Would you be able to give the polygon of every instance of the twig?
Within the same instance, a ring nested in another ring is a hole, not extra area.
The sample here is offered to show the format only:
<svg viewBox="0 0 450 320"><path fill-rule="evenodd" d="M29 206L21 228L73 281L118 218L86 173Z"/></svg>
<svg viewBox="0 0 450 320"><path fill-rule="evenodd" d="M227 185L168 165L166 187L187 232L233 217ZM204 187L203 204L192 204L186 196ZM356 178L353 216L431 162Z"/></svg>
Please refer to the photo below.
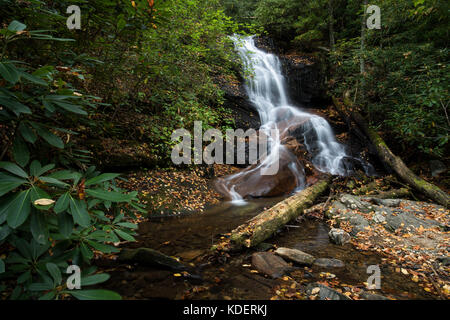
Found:
<svg viewBox="0 0 450 320"><path fill-rule="evenodd" d="M429 277L435 289L438 293L442 300L446 300L441 291L438 285L437 284L434 280L432 276ZM439 277L439 276L434 268L432 264L430 264L430 266L433 272L436 276L438 279Z"/></svg>

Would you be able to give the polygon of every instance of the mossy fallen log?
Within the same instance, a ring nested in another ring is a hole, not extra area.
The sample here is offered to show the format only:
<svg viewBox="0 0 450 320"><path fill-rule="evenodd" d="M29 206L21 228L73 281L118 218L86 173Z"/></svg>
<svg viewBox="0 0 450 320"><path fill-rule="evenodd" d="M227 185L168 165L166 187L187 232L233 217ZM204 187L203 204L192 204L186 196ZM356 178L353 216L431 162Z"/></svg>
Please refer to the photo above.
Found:
<svg viewBox="0 0 450 320"><path fill-rule="evenodd" d="M369 126L367 122L362 115L357 112L353 111L350 114L355 123L361 128L368 137L375 148L378 156L382 162L386 164L394 170L399 177L412 187L424 195L438 203L448 208L450 207L450 196L438 187L424 180L411 171L405 164L400 157L397 157L389 148L385 142L377 132ZM333 99L335 103L340 104L341 102L336 99ZM347 105L346 100L343 105Z"/></svg>
<svg viewBox="0 0 450 320"><path fill-rule="evenodd" d="M233 230L230 237L230 243L232 250L238 250L246 247L248 248L256 246L264 241L274 235L279 228L301 215L305 210L313 205L315 199L320 195L326 191L330 184L331 178L327 178L320 181L297 194L279 203L273 207L263 212L246 223Z"/></svg>

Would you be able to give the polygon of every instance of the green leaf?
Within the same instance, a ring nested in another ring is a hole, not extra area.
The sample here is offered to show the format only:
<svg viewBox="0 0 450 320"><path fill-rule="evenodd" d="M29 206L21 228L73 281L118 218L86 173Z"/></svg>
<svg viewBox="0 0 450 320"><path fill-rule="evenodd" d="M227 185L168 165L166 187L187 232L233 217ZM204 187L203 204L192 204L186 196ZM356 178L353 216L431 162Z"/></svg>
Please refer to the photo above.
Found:
<svg viewBox="0 0 450 320"><path fill-rule="evenodd" d="M16 20L14 20L9 24L8 29L10 31L15 32L22 31L26 29L26 25Z"/></svg>
<svg viewBox="0 0 450 320"><path fill-rule="evenodd" d="M103 183L103 182L112 180L121 175L119 174L105 173L93 178L89 179L85 182L85 186L88 186Z"/></svg>
<svg viewBox="0 0 450 320"><path fill-rule="evenodd" d="M58 214L67 210L69 206L70 193L67 192L60 196L60 197L57 201L54 208L55 213L57 213Z"/></svg>
<svg viewBox="0 0 450 320"><path fill-rule="evenodd" d="M28 163L30 158L30 153L28 148L26 144L20 136L17 136L14 141L13 146L13 155L14 159L21 167L25 167Z"/></svg>
<svg viewBox="0 0 450 320"><path fill-rule="evenodd" d="M62 140L60 138L49 131L45 129L39 125L33 122L32 125L34 127L38 134L40 136L48 143L52 146L56 147L57 148L62 149L64 148L64 144Z"/></svg>
<svg viewBox="0 0 450 320"><path fill-rule="evenodd" d="M110 276L109 274L103 273L101 274L97 274L89 276L83 277L81 279L81 286L86 286L93 285L105 282L105 281L109 280Z"/></svg>
<svg viewBox="0 0 450 320"><path fill-rule="evenodd" d="M55 299L56 293L55 291L51 291L49 292L44 295L40 297L39 298L38 300L46 301Z"/></svg>
<svg viewBox="0 0 450 320"><path fill-rule="evenodd" d="M53 101L53 103L57 105L67 111L77 114L84 115L88 115L88 113L80 107L77 105L66 103L65 102Z"/></svg>
<svg viewBox="0 0 450 320"><path fill-rule="evenodd" d="M70 171L66 170L61 170L63 171L57 171L47 176L53 178L60 180L73 180L75 185L76 184L77 184L80 179L81 179L82 175L81 173L77 172Z"/></svg>
<svg viewBox="0 0 450 320"><path fill-rule="evenodd" d="M41 164L38 160L34 160L30 165L30 175L36 177L38 177L38 173L42 168Z"/></svg>
<svg viewBox="0 0 450 320"><path fill-rule="evenodd" d="M29 82L43 86L48 86L48 83L42 79L26 72L21 71L20 74L21 78L23 78L29 81Z"/></svg>
<svg viewBox="0 0 450 320"><path fill-rule="evenodd" d="M27 183L27 180L22 179L2 173L0 173L0 197L15 189L25 183Z"/></svg>
<svg viewBox="0 0 450 320"><path fill-rule="evenodd" d="M93 258L94 254L93 252L86 244L82 243L81 243L80 247L80 251L85 261L88 262Z"/></svg>
<svg viewBox="0 0 450 320"><path fill-rule="evenodd" d="M5 272L5 265L4 261L0 258L0 274Z"/></svg>
<svg viewBox="0 0 450 320"><path fill-rule="evenodd" d="M114 230L117 235L126 241L128 241L132 242L136 241L133 236L130 235L123 231L116 229Z"/></svg>
<svg viewBox="0 0 450 320"><path fill-rule="evenodd" d="M37 138L37 137L33 130L29 127L22 123L19 126L19 131L24 139L28 142L33 144L36 142Z"/></svg>
<svg viewBox="0 0 450 320"><path fill-rule="evenodd" d="M66 238L69 238L73 231L74 223L73 224L73 219L68 213L64 212L58 215L58 229L60 234Z"/></svg>
<svg viewBox="0 0 450 320"><path fill-rule="evenodd" d="M104 244L99 242L88 240L87 239L88 244L94 248L94 249L102 252L106 254L119 252L120 251L116 248L112 246Z"/></svg>
<svg viewBox="0 0 450 320"><path fill-rule="evenodd" d="M30 213L31 209L30 190L26 190L21 192L16 196L14 200L11 201L8 207L7 222L11 228L15 229L22 225L27 219Z"/></svg>
<svg viewBox="0 0 450 320"><path fill-rule="evenodd" d="M34 203L34 201L41 199L51 199L51 197L47 192L40 188L35 186L33 186L30 190L30 192L31 202ZM40 209L43 206L39 206Z"/></svg>
<svg viewBox="0 0 450 320"><path fill-rule="evenodd" d="M53 289L54 286L52 284L46 283L33 283L27 288L31 291L45 291Z"/></svg>
<svg viewBox="0 0 450 320"><path fill-rule="evenodd" d="M121 300L121 296L118 294L112 291L106 290L102 290L98 289L100 290L79 290L67 291L63 292L66 293L70 294L76 298L80 300Z"/></svg>
<svg viewBox="0 0 450 320"><path fill-rule="evenodd" d="M30 228L34 239L40 244L45 244L48 242L49 234L47 222L43 213L37 212L35 209L32 215L31 214L30 224Z"/></svg>
<svg viewBox="0 0 450 320"><path fill-rule="evenodd" d="M90 226L91 219L89 214L87 210L87 206L85 202L81 200L75 199L74 200L71 196L70 199L70 207L69 212L71 213L75 223L76 223L83 227L87 227Z"/></svg>
<svg viewBox="0 0 450 320"><path fill-rule="evenodd" d="M47 172L51 170L55 167L55 164L49 164L43 167L39 170L36 172L36 176L39 177Z"/></svg>
<svg viewBox="0 0 450 320"><path fill-rule="evenodd" d="M28 174L25 171L15 164L10 162L0 162L0 168L1 168L7 171L23 178L28 178Z"/></svg>
<svg viewBox="0 0 450 320"><path fill-rule="evenodd" d="M18 116L23 113L24 114L32 114L32 112L30 108L19 102L14 98L10 98L0 97L0 105L2 105L6 107L12 111L16 116Z"/></svg>
<svg viewBox="0 0 450 320"><path fill-rule="evenodd" d="M53 185L64 188L68 187L69 185L63 182L53 178L49 177L40 177L39 179L44 182L49 183L47 184Z"/></svg>
<svg viewBox="0 0 450 320"><path fill-rule="evenodd" d="M19 72L15 66L11 63L8 63L0 62L0 75L7 81L14 85L19 81L20 77Z"/></svg>
<svg viewBox="0 0 450 320"><path fill-rule="evenodd" d="M135 197L135 193L128 194L124 194L117 192L110 191L106 191L101 189L86 189L86 194L90 195L92 197L98 198L103 200L115 202L128 202L134 199Z"/></svg>
<svg viewBox="0 0 450 320"><path fill-rule="evenodd" d="M56 286L61 284L62 278L62 277L61 273L57 265L53 263L47 263L46 265L47 269L52 277L54 281L54 285Z"/></svg>
<svg viewBox="0 0 450 320"><path fill-rule="evenodd" d="M135 224L127 222L123 222L121 223L117 223L118 226L120 226L131 229L136 230L138 229L138 226Z"/></svg>
<svg viewBox="0 0 450 320"><path fill-rule="evenodd" d="M0 228L0 241L3 241L5 239L11 234L12 230L12 229L8 227L10 226L5 225L1 227Z"/></svg>

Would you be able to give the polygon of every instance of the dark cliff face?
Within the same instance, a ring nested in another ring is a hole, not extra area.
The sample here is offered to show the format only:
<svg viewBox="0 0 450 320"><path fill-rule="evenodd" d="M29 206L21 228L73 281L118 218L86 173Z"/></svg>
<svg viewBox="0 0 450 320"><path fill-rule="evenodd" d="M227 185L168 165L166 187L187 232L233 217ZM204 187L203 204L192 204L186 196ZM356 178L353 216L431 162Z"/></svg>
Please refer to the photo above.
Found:
<svg viewBox="0 0 450 320"><path fill-rule="evenodd" d="M273 40L267 37L258 37L256 41L257 46L262 49L275 54L279 56L282 66L282 70L288 86L288 91L293 104L309 107L310 106L320 108L327 99L324 86L325 80L325 76L322 70L320 62L316 61L310 57L299 54L288 54L283 48L278 46Z"/></svg>
<svg viewBox="0 0 450 320"><path fill-rule="evenodd" d="M245 88L245 79L240 75L235 78L231 77L222 77L220 76L216 77L215 81L224 92L224 100L225 98L224 106L232 111L236 128L245 130L252 129L258 129L261 125L259 115L254 105L250 101ZM239 70L235 73L239 74Z"/></svg>

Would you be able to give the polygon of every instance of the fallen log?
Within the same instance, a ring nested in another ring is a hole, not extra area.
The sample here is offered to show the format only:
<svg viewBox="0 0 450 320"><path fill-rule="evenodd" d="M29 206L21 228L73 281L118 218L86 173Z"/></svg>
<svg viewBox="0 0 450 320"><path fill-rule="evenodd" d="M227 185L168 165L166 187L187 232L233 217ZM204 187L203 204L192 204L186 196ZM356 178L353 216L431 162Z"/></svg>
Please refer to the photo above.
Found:
<svg viewBox="0 0 450 320"><path fill-rule="evenodd" d="M303 213L305 209L311 207L317 197L327 190L331 180L330 176L329 178L320 181L297 194L279 203L273 207L265 211L239 227L232 231L230 238L230 243L232 250L238 250L245 247L249 248L255 246L274 235L278 229L296 218Z"/></svg>
<svg viewBox="0 0 450 320"><path fill-rule="evenodd" d="M377 154L381 161L393 169L399 177L412 187L427 197L448 208L450 207L450 196L438 187L424 180L411 171L404 163L401 158L396 156L389 148L385 142L377 132L370 127L362 115L357 112L353 111L350 114L355 123L362 129L376 149ZM334 99L335 103L341 103L335 99ZM344 103L346 105L345 100Z"/></svg>
<svg viewBox="0 0 450 320"><path fill-rule="evenodd" d="M409 189L405 188L400 188L402 189L395 189L387 191L383 191L376 194L370 195L370 196L381 199L392 199L405 198L411 195L411 193Z"/></svg>

